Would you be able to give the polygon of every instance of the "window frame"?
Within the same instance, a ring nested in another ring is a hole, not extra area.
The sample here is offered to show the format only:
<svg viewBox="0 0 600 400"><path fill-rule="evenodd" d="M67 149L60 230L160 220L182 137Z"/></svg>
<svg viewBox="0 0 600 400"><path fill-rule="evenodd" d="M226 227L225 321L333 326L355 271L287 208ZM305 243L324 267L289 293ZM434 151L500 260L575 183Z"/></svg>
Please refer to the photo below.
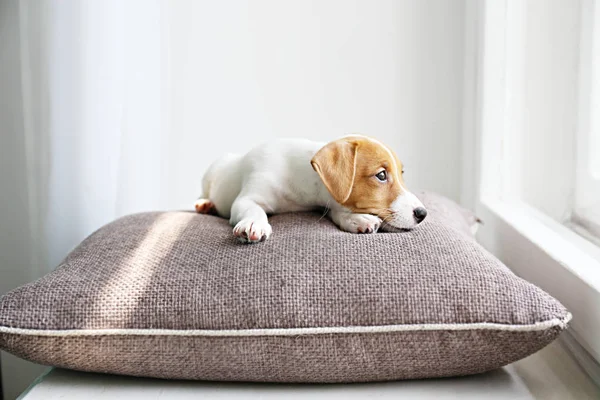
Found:
<svg viewBox="0 0 600 400"><path fill-rule="evenodd" d="M594 154L594 149L600 148L600 113L591 111L600 109L600 73L592 68L592 65L600 65L600 2L593 0L582 0L582 6L581 23L579 83L579 121L577 136L577 160L574 181L575 182L573 211L571 219L571 225L574 230L590 240L600 244L600 213L591 213L588 207L596 199L600 199L600 152Z"/></svg>
<svg viewBox="0 0 600 400"><path fill-rule="evenodd" d="M522 24L525 13L525 3L520 0L469 0L466 4L464 105L463 124L464 131L461 202L475 210L484 223L478 234L478 241L511 268L518 275L542 288L563 303L574 316L566 335L567 343L577 343L582 350L578 355L573 346L568 346L590 375L600 384L600 248L585 239L566 226L554 220L520 200L518 191L519 179L518 163L511 163L511 157L520 157L518 135L523 111L517 94L524 78L519 67L522 63L525 50L522 45L525 32ZM594 0L581 0L581 18L593 8ZM588 43L582 42L580 57L590 57L591 47ZM580 92L579 102L590 108L590 97ZM581 121L587 114L583 114L577 117ZM600 8L600 1L596 0L596 6ZM584 23L583 29L590 29Z"/></svg>

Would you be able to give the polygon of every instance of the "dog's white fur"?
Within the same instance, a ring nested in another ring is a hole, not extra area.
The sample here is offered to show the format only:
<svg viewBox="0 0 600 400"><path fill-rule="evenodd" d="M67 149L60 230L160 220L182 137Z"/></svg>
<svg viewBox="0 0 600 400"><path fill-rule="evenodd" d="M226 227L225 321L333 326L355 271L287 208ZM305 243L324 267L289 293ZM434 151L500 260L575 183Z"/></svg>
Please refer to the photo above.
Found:
<svg viewBox="0 0 600 400"><path fill-rule="evenodd" d="M367 233L376 232L382 224L382 220L375 215L354 213L336 202L332 197L318 174L311 166L311 159L326 143L312 141L301 139L279 139L255 148L244 155L228 154L213 163L203 177L203 195L195 204L198 211L210 208L222 217L229 218L235 236L243 242L257 242L268 238L272 233L272 229L268 221L267 214L313 210L319 208L329 209L328 214L332 221L344 231L356 233ZM424 205L405 188L391 206L396 217L382 225L391 229L410 229L416 225L413 215L414 209ZM377 141L378 145L385 146Z"/></svg>

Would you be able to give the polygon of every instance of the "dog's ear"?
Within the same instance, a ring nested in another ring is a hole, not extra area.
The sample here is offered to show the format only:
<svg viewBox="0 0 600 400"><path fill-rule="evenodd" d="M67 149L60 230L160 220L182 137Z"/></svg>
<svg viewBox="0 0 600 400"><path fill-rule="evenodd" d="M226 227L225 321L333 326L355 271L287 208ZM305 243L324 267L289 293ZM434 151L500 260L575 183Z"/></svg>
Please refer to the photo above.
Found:
<svg viewBox="0 0 600 400"><path fill-rule="evenodd" d="M343 204L347 201L351 194L354 182L356 171L356 157L358 149L358 142L350 139L339 139L326 145L317 152L311 160L311 164L313 168L319 175L331 195L338 203Z"/></svg>

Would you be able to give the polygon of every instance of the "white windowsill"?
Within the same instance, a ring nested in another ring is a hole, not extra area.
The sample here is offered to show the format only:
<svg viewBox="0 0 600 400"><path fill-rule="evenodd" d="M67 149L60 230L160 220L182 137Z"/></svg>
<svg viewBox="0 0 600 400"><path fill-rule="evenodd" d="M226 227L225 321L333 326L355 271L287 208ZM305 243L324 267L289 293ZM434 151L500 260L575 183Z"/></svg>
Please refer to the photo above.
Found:
<svg viewBox="0 0 600 400"><path fill-rule="evenodd" d="M481 203L512 226L529 240L543 249L551 257L600 293L600 248L591 243L567 227L553 220L541 212L525 203L516 201L510 202L488 198L484 198Z"/></svg>
<svg viewBox="0 0 600 400"><path fill-rule="evenodd" d="M542 288L563 303L574 316L570 324L569 334L577 339L584 350L600 361L600 249L574 232L525 203L504 201L490 197L483 197L479 203L478 214L486 224L479 232L478 238L481 244L497 256L518 275ZM585 366L591 376L600 376L598 364Z"/></svg>

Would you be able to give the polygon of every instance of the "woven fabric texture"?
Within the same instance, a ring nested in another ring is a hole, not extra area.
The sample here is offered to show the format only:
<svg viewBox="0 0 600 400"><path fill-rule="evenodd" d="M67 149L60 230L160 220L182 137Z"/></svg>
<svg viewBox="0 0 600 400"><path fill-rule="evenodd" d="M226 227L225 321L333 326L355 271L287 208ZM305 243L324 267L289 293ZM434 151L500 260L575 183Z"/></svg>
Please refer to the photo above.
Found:
<svg viewBox="0 0 600 400"><path fill-rule="evenodd" d="M560 303L535 286L515 276L508 268L477 244L469 232L473 217L452 202L432 193L419 194L430 212L426 220L411 232L359 235L342 232L319 213L280 214L270 218L274 233L267 242L246 246L235 241L226 219L189 212L156 212L126 216L100 229L81 243L56 270L39 280L11 291L0 300L0 347L23 358L45 364L82 370L166 378L295 382L350 382L447 376L483 372L525 357L551 342L566 325L569 315ZM181 331L403 326L426 324L479 324L483 323L505 324L508 329L444 329L377 332L250 336L182 336ZM511 331L510 327L556 321L561 322L531 331ZM154 330L177 330L179 335L153 335ZM65 331L72 332L48 336L34 332ZM148 334L129 335L126 330L148 330ZM95 329L94 335L77 334ZM101 330L120 330L106 335Z"/></svg>

